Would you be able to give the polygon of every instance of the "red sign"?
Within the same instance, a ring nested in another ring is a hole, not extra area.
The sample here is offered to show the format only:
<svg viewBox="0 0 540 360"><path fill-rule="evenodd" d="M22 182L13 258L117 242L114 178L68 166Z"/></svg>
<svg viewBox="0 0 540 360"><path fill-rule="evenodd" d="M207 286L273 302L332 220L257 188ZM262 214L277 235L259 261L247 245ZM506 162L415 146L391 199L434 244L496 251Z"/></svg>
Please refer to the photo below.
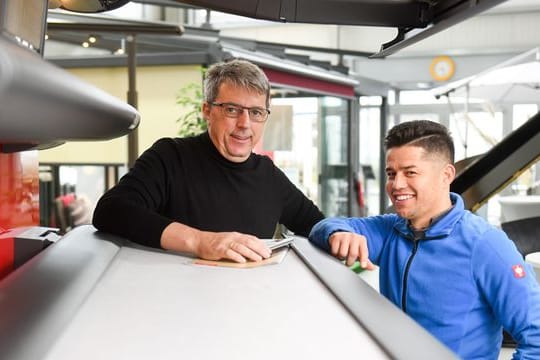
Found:
<svg viewBox="0 0 540 360"><path fill-rule="evenodd" d="M38 166L37 151L30 151L11 153L8 154L0 153L0 234L5 234L0 237L0 280L14 269L15 250L13 237L7 235L7 230L28 226L39 225L39 189Z"/></svg>
<svg viewBox="0 0 540 360"><path fill-rule="evenodd" d="M514 277L519 278L524 278L526 275L525 269L520 265L519 264L517 265L512 266L513 274L514 272Z"/></svg>

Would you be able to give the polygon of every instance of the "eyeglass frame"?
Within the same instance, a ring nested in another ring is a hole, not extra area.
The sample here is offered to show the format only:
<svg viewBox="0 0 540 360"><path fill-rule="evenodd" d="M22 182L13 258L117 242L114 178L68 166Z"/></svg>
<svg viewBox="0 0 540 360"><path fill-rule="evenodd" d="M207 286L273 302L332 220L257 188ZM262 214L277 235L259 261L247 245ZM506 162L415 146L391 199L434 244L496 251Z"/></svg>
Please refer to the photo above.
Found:
<svg viewBox="0 0 540 360"><path fill-rule="evenodd" d="M268 118L271 112L269 108L255 107L246 107L235 103L227 102L220 103L218 102L210 102L209 104L213 106L217 106L221 108L224 116L230 118L237 119L243 114L244 110L247 110L250 121L257 123L264 123ZM266 111L266 115L264 116L263 120L256 120L252 119L251 111L253 110ZM237 116L231 116L225 112L224 106L230 106L237 109L241 109L243 111L239 112Z"/></svg>

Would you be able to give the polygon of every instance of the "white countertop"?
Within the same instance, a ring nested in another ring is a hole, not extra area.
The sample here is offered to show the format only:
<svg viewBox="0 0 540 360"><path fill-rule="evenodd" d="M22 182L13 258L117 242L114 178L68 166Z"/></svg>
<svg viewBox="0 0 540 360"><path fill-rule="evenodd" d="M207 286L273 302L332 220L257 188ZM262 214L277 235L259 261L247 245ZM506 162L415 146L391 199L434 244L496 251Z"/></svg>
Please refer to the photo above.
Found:
<svg viewBox="0 0 540 360"><path fill-rule="evenodd" d="M349 358L419 360L456 360L456 356L400 310L379 294L339 261L310 244L305 238L297 238L281 263L249 268L222 267L195 264L193 257L136 246L121 238L95 231L92 226L81 226L74 229L5 279L0 286L0 358L16 360L39 359L112 359L116 360L161 359L301 359L320 360Z"/></svg>
<svg viewBox="0 0 540 360"><path fill-rule="evenodd" d="M92 293L45 359L213 359L235 359L250 358L274 360L280 358L314 359L353 358L359 354L365 359L387 359L388 357L329 291L303 264L294 252L290 250L282 263L247 269L236 269L195 265L190 258L123 247Z"/></svg>

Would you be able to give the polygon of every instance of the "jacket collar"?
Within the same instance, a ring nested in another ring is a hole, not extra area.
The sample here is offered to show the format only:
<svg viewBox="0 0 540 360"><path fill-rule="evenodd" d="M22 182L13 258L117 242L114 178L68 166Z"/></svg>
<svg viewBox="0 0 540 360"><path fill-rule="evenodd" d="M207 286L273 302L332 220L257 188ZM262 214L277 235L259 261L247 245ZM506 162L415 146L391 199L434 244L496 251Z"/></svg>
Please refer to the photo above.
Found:
<svg viewBox="0 0 540 360"><path fill-rule="evenodd" d="M447 213L436 219L430 225L425 231L423 239L440 239L449 235L453 229L456 223L463 217L464 205L462 198L458 194L450 192L450 198L453 206ZM399 232L403 236L410 239L414 239L415 237L413 232L409 225L409 220L399 217L394 226L394 229Z"/></svg>

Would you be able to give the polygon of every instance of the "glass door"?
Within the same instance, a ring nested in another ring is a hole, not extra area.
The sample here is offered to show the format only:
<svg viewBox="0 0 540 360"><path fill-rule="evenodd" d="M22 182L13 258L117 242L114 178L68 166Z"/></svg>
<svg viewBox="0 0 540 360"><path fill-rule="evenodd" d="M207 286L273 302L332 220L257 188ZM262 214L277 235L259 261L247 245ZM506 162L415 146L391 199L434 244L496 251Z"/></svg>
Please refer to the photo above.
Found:
<svg viewBox="0 0 540 360"><path fill-rule="evenodd" d="M349 172L348 149L349 129L348 125L349 109L349 102L345 99L334 97L320 97L319 102L320 113L319 142L320 176L319 180L320 186L320 201L321 209L326 216L347 216L349 213Z"/></svg>

